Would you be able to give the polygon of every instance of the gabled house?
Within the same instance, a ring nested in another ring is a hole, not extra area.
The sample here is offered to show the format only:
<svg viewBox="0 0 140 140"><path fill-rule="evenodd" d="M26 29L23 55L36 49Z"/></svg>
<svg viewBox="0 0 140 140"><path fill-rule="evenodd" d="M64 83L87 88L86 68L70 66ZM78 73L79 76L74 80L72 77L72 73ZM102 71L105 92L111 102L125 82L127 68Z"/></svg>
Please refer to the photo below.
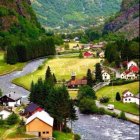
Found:
<svg viewBox="0 0 140 140"><path fill-rule="evenodd" d="M99 53L99 57L101 58L104 58L105 56L105 55L104 51L103 51Z"/></svg>
<svg viewBox="0 0 140 140"><path fill-rule="evenodd" d="M132 80L137 79L137 78L136 74L130 71L131 70L127 70L121 74L120 77L121 79Z"/></svg>
<svg viewBox="0 0 140 140"><path fill-rule="evenodd" d="M140 106L140 93L135 96L135 101L138 106Z"/></svg>
<svg viewBox="0 0 140 140"><path fill-rule="evenodd" d="M103 81L110 81L110 74L104 71L102 73L102 77Z"/></svg>
<svg viewBox="0 0 140 140"><path fill-rule="evenodd" d="M68 88L77 88L84 85L87 85L87 80L84 76L82 79L76 79L76 74L74 73L72 73L71 78L66 84Z"/></svg>
<svg viewBox="0 0 140 140"><path fill-rule="evenodd" d="M137 66L137 63L133 61L131 61L127 63L127 69L129 70L131 66Z"/></svg>
<svg viewBox="0 0 140 140"><path fill-rule="evenodd" d="M136 101L133 93L132 93L128 90L127 90L123 92L122 95L122 99L123 103L135 103Z"/></svg>
<svg viewBox="0 0 140 140"><path fill-rule="evenodd" d="M36 112L38 111L42 111L43 109L36 104L34 103L30 103L24 110L24 115L26 115L28 117L32 115Z"/></svg>
<svg viewBox="0 0 140 140"><path fill-rule="evenodd" d="M14 92L11 92L11 93L4 95L1 97L0 98L0 104L11 107L13 107L21 105L21 101L22 97L18 94Z"/></svg>
<svg viewBox="0 0 140 140"><path fill-rule="evenodd" d="M48 113L43 110L41 111L39 111L35 113L27 119L26 124L26 131L28 134L32 134L37 136L43 139L50 138L52 137L53 129L53 124L54 120Z"/></svg>
<svg viewBox="0 0 140 140"><path fill-rule="evenodd" d="M92 58L93 56L92 52L87 51L83 53L83 57L86 58Z"/></svg>

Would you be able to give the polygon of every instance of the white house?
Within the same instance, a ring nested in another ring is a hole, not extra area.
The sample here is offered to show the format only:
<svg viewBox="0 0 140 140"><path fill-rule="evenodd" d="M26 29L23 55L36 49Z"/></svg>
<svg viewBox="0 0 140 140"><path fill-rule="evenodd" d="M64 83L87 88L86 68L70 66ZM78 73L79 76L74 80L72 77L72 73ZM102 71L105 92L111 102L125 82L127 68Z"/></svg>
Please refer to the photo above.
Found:
<svg viewBox="0 0 140 140"><path fill-rule="evenodd" d="M136 103L136 101L133 93L132 93L128 90L127 90L123 92L122 95L122 99L123 103Z"/></svg>
<svg viewBox="0 0 140 140"><path fill-rule="evenodd" d="M21 101L22 97L18 94L14 92L12 92L10 93L5 95L0 98L0 104L11 107L13 107L21 105Z"/></svg>
<svg viewBox="0 0 140 140"><path fill-rule="evenodd" d="M138 106L140 105L140 93L135 96L135 101Z"/></svg>
<svg viewBox="0 0 140 140"><path fill-rule="evenodd" d="M110 74L106 73L108 72L104 72L103 71L102 76L103 81L110 81Z"/></svg>
<svg viewBox="0 0 140 140"><path fill-rule="evenodd" d="M7 119L12 112L4 109L1 111L0 112L0 119L4 120Z"/></svg>
<svg viewBox="0 0 140 140"><path fill-rule="evenodd" d="M127 69L130 69L131 66L137 66L137 63L133 61L131 61L127 63Z"/></svg>
<svg viewBox="0 0 140 140"><path fill-rule="evenodd" d="M136 74L130 71L127 71L123 72L120 76L121 79L125 79L128 80L131 79L129 80L137 79L137 78Z"/></svg>
<svg viewBox="0 0 140 140"><path fill-rule="evenodd" d="M99 57L102 58L106 57L105 56L105 54L103 50L100 54L99 52Z"/></svg>

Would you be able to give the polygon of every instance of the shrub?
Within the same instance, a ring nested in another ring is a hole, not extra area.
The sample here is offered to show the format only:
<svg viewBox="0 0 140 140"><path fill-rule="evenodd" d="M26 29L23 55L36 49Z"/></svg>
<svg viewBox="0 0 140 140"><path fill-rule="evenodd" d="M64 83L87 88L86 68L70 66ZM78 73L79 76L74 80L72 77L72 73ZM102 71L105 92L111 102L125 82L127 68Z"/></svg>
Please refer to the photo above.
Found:
<svg viewBox="0 0 140 140"><path fill-rule="evenodd" d="M79 107L81 113L88 114L97 112L97 108L94 100L89 98L84 98L80 100Z"/></svg>
<svg viewBox="0 0 140 140"><path fill-rule="evenodd" d="M121 99L121 97L119 92L117 92L116 95L116 101L120 101Z"/></svg>
<svg viewBox="0 0 140 140"><path fill-rule="evenodd" d="M5 123L5 121L1 119L0 120L0 126L3 126Z"/></svg>
<svg viewBox="0 0 140 140"><path fill-rule="evenodd" d="M104 108L98 108L98 114L102 115L106 114L106 112Z"/></svg>
<svg viewBox="0 0 140 140"><path fill-rule="evenodd" d="M71 133L72 131L69 127L65 127L61 130L66 133Z"/></svg>
<svg viewBox="0 0 140 140"><path fill-rule="evenodd" d="M74 140L81 140L81 139L80 135L76 134L74 136Z"/></svg>
<svg viewBox="0 0 140 140"><path fill-rule="evenodd" d="M100 103L108 103L110 99L109 97L103 97L99 99L100 101Z"/></svg>
<svg viewBox="0 0 140 140"><path fill-rule="evenodd" d="M40 65L38 68L38 70L42 70L43 69L43 65Z"/></svg>
<svg viewBox="0 0 140 140"><path fill-rule="evenodd" d="M122 111L120 114L119 119L126 120L127 120L127 119L124 112Z"/></svg>
<svg viewBox="0 0 140 140"><path fill-rule="evenodd" d="M10 125L16 124L19 120L19 116L18 118L17 114L13 113L7 118L7 124Z"/></svg>

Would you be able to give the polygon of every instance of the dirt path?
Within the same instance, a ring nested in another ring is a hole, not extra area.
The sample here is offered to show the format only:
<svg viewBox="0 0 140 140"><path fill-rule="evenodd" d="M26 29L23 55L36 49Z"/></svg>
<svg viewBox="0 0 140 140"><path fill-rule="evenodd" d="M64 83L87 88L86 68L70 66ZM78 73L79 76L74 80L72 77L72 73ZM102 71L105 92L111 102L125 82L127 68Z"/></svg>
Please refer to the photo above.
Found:
<svg viewBox="0 0 140 140"><path fill-rule="evenodd" d="M17 127L17 125L15 125L15 126L5 131L1 138L1 140L5 140L9 134L15 131Z"/></svg>

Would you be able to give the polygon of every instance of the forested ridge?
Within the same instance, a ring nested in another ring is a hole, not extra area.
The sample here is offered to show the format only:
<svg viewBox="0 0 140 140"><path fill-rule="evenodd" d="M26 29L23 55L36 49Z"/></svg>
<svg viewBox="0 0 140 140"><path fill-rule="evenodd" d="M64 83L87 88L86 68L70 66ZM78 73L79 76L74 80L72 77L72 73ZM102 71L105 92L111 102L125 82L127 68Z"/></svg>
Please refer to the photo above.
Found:
<svg viewBox="0 0 140 140"><path fill-rule="evenodd" d="M114 14L120 10L120 5L122 1L123 0L32 0L32 5L37 14L37 16L42 25L47 26L55 28L53 27L61 26L62 28L70 26L78 27L91 24L98 24L99 20L101 17L105 18L110 16Z"/></svg>

